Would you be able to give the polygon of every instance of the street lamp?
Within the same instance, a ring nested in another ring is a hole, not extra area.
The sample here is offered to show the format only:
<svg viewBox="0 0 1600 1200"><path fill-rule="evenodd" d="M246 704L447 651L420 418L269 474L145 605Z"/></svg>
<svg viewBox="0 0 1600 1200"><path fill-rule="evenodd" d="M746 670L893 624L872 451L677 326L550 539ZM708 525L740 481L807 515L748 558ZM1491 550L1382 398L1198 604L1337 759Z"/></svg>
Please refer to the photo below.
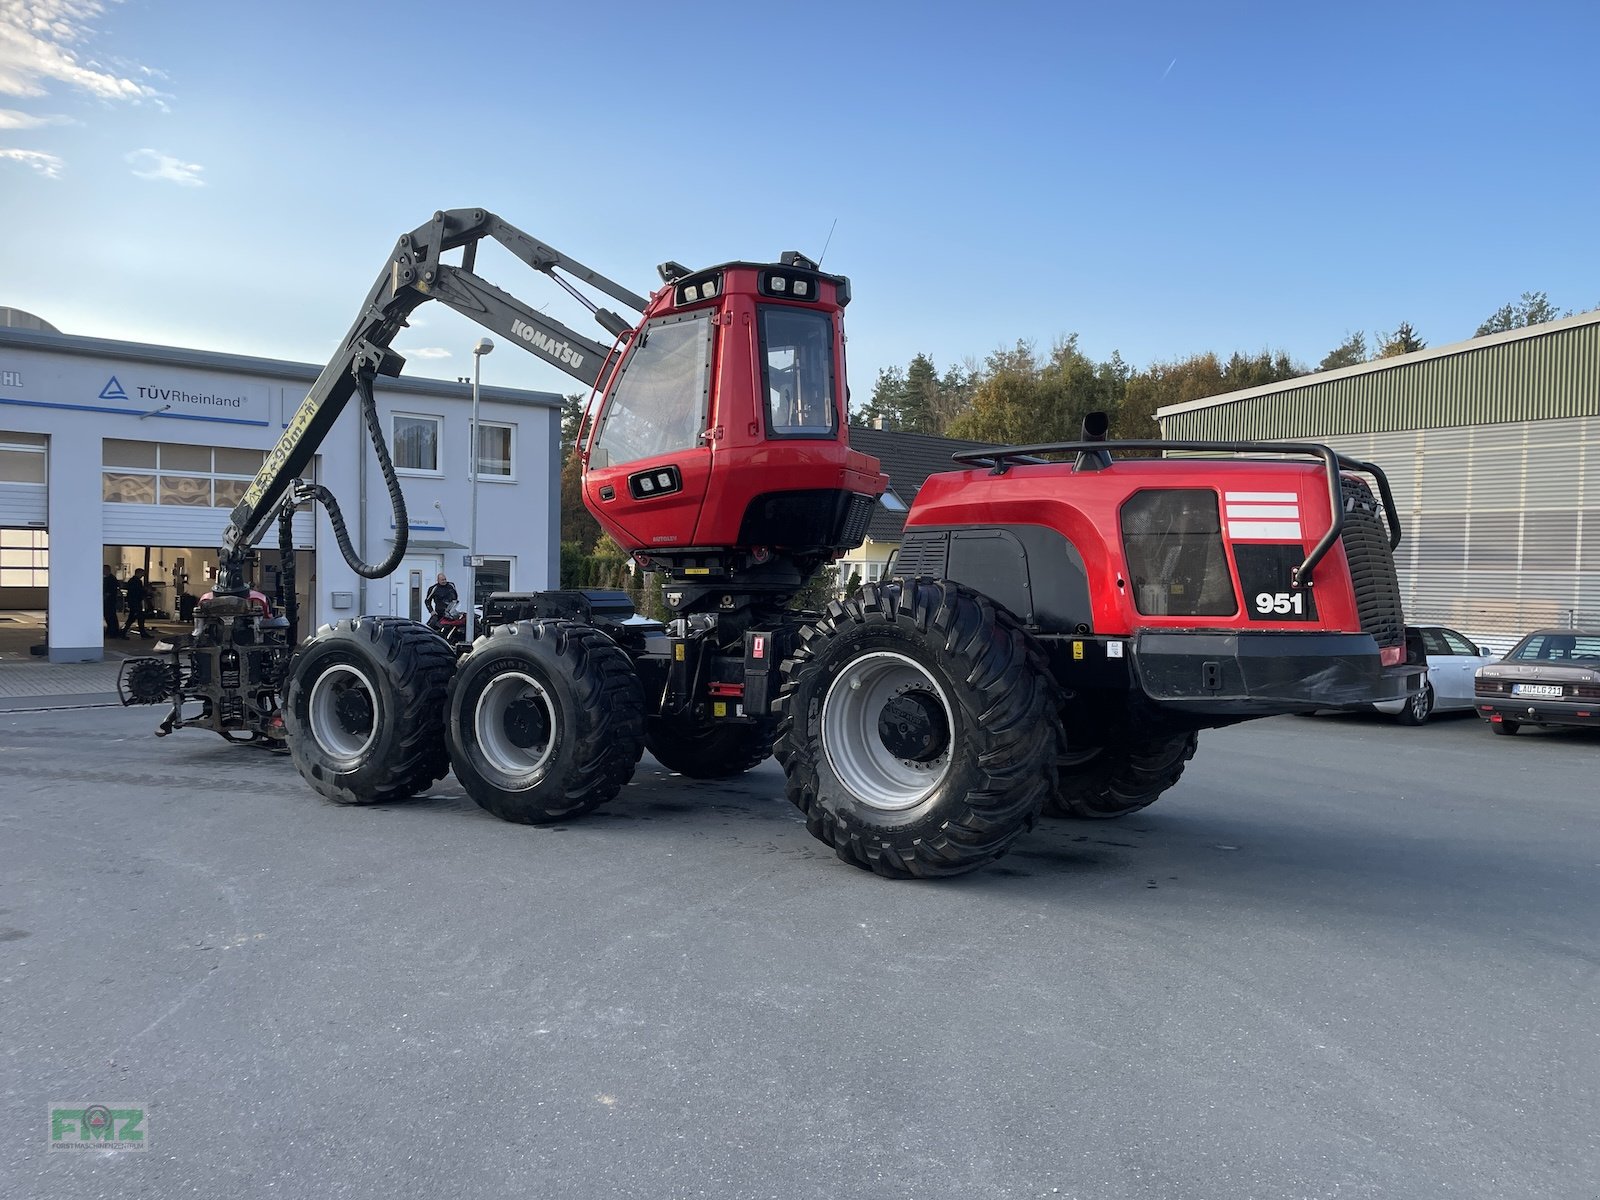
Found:
<svg viewBox="0 0 1600 1200"><path fill-rule="evenodd" d="M481 369L482 357L494 350L494 342L485 336L473 347L474 369L472 385L472 404L469 475L471 491L466 623L466 640L469 645L475 640L476 629L477 512L478 508L478 471L481 448L479 442L479 412Z"/></svg>

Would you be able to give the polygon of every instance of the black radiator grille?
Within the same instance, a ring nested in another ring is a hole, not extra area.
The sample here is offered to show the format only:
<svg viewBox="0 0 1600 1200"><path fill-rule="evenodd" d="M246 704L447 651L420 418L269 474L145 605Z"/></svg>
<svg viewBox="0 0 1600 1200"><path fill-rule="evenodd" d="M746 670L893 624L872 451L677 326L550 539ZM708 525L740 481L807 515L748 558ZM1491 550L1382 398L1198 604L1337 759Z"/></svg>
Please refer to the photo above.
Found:
<svg viewBox="0 0 1600 1200"><path fill-rule="evenodd" d="M875 497L858 493L851 497L844 521L838 544L846 548L855 548L863 543L877 501Z"/></svg>
<svg viewBox="0 0 1600 1200"><path fill-rule="evenodd" d="M1360 480L1346 476L1341 481L1345 508L1342 541L1351 574L1362 630L1372 635L1380 647L1404 645L1404 622L1400 589L1383 516L1370 488Z"/></svg>
<svg viewBox="0 0 1600 1200"><path fill-rule="evenodd" d="M894 575L907 579L927 577L939 579L946 578L948 573L948 533L917 534L909 532L897 551L894 561Z"/></svg>

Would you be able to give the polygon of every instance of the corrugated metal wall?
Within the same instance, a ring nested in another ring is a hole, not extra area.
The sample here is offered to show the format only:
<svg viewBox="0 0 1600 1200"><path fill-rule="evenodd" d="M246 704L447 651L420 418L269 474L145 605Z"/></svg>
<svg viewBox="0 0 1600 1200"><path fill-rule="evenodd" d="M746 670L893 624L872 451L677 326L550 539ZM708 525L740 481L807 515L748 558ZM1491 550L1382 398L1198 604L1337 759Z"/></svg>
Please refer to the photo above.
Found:
<svg viewBox="0 0 1600 1200"><path fill-rule="evenodd" d="M1166 438L1310 438L1381 466L1392 483L1406 535L1397 557L1408 620L1448 624L1478 636L1503 640L1541 625L1600 625L1600 321L1588 321L1542 335L1497 342L1435 358L1323 380L1165 417L1160 424Z"/></svg>
<svg viewBox="0 0 1600 1200"><path fill-rule="evenodd" d="M1333 448L1378 464L1391 480L1405 536L1397 557L1408 620L1447 624L1481 634L1516 634L1541 625L1600 625L1600 416L1522 423L1328 437Z"/></svg>
<svg viewBox="0 0 1600 1200"><path fill-rule="evenodd" d="M1331 437L1338 434L1444 428L1600 415L1600 321L1589 321L1541 335L1488 344L1420 361L1398 358L1394 367L1366 370L1330 379L1310 376L1263 395L1175 414L1161 419L1163 436L1173 439Z"/></svg>

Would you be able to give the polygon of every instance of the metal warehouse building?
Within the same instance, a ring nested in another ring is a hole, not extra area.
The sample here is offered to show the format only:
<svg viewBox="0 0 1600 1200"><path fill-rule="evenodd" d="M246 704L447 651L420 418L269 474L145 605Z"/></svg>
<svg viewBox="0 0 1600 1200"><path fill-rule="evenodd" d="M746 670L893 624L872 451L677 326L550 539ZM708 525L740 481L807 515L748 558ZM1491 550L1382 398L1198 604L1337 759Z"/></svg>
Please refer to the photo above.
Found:
<svg viewBox="0 0 1600 1200"><path fill-rule="evenodd" d="M1380 466L1390 478L1406 538L1396 555L1408 620L1449 625L1498 643L1542 625L1600 625L1600 311L1558 321L1161 409L1156 414L1164 437L1175 439L1311 439Z"/></svg>
<svg viewBox="0 0 1600 1200"><path fill-rule="evenodd" d="M102 571L108 566L120 581L142 568L151 584L151 602L160 619L180 622L184 601L211 589L218 549L229 515L320 371L315 365L67 335L41 328L0 328L0 630L45 630L51 661L93 661L103 654ZM554 586L559 566L559 395L485 385L480 394L477 472L476 570L463 561L472 536L471 387L466 384L403 376L378 380L376 399L408 510L409 550L393 577L368 583L345 564L324 511L296 515L294 533L303 628L361 613L421 616L425 589L441 570L466 594L469 577L479 592ZM368 563L384 559L396 540L389 499L355 404L350 404L322 443L311 472L340 499L357 549ZM272 593L279 568L275 529L265 539L253 582Z"/></svg>

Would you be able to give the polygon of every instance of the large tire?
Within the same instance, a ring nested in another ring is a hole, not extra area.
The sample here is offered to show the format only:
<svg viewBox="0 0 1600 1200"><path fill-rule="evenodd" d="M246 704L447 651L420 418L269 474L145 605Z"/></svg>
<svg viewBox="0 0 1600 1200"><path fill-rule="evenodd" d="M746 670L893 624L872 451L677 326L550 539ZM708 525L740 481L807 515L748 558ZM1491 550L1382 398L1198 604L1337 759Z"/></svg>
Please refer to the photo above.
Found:
<svg viewBox="0 0 1600 1200"><path fill-rule="evenodd" d="M1149 806L1178 781L1197 749L1198 733L1192 732L1161 737L1133 738L1067 757L1059 763L1059 785L1045 807L1048 815L1082 819L1106 819L1124 816Z"/></svg>
<svg viewBox="0 0 1600 1200"><path fill-rule="evenodd" d="M299 773L319 794L341 804L368 804L406 798L425 790L449 771L444 740L444 716L447 685L455 666L455 654L442 638L415 622L393 617L361 617L326 626L299 648L288 666L283 712L289 747Z"/></svg>
<svg viewBox="0 0 1600 1200"><path fill-rule="evenodd" d="M854 598L830 604L825 614L802 632L800 648L782 667L781 714L774 753L786 772L787 795L806 817L808 830L845 861L889 878L951 876L971 871L1000 857L1021 834L1031 829L1054 782L1054 762L1061 739L1057 691L1038 645L1014 617L978 593L951 582L922 579L902 584L868 585Z"/></svg>
<svg viewBox="0 0 1600 1200"><path fill-rule="evenodd" d="M1434 693L1430 683L1425 682L1423 688L1418 692L1408 696L1396 719L1399 724L1414 727L1426 724L1433 711L1435 700Z"/></svg>
<svg viewBox="0 0 1600 1200"><path fill-rule="evenodd" d="M643 750L643 698L639 681L628 656L604 634L579 622L545 620L503 625L477 642L450 682L446 737L450 760L459 782L478 805L504 820L531 825L575 818L612 798L631 777Z"/></svg>
<svg viewBox="0 0 1600 1200"><path fill-rule="evenodd" d="M771 756L776 727L771 720L758 720L752 723L705 723L697 726L687 721L650 716L645 723L644 747L668 770L696 779L723 779L739 775L753 768Z"/></svg>

